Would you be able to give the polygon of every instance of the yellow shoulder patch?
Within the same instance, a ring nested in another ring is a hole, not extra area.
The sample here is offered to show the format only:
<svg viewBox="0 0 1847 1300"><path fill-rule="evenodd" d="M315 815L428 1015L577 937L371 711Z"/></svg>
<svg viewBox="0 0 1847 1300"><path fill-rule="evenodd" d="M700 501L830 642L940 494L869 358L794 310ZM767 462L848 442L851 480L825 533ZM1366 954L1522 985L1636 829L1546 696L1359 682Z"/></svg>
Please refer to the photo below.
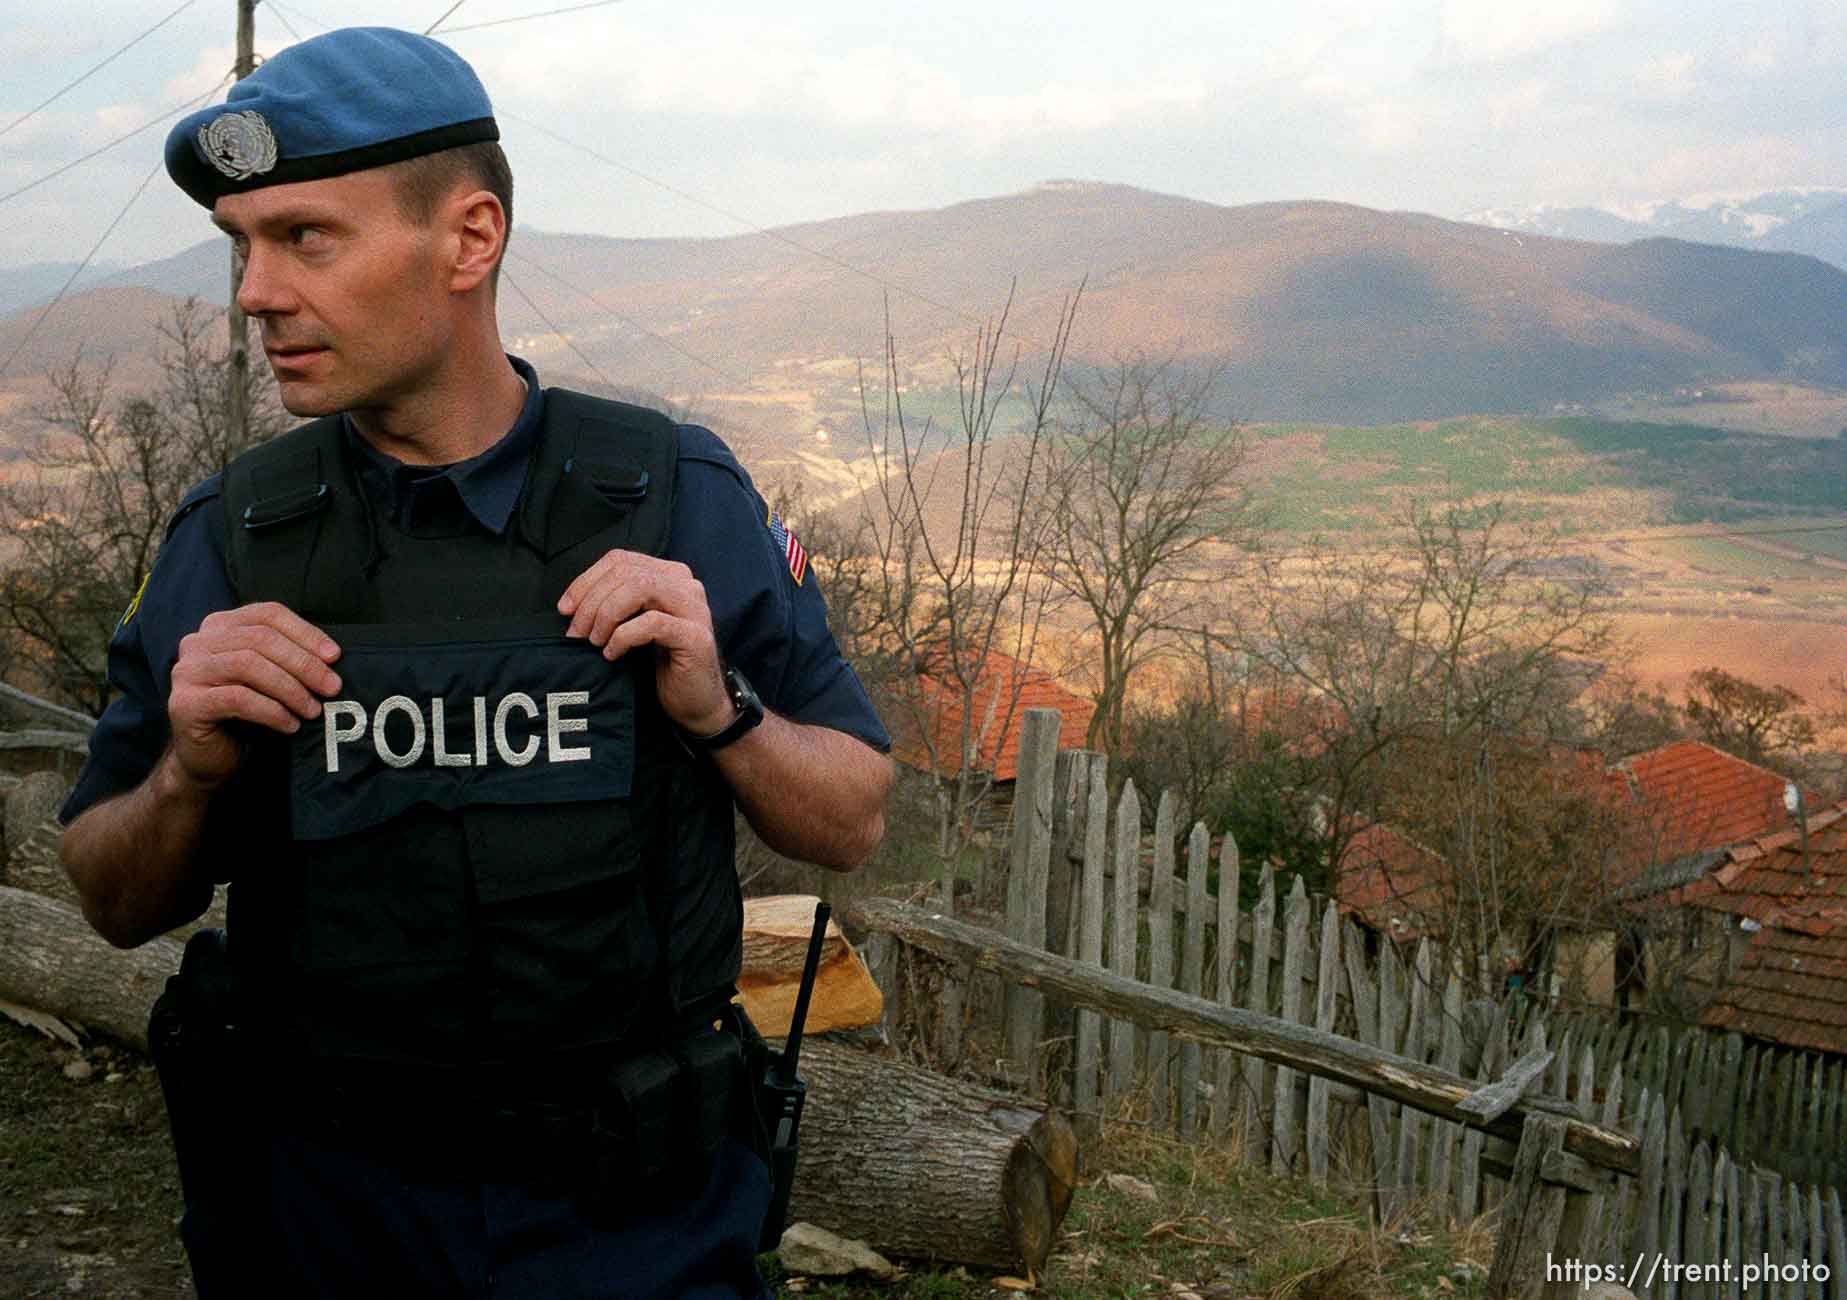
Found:
<svg viewBox="0 0 1847 1300"><path fill-rule="evenodd" d="M148 580L148 575L144 575L142 580L123 614L117 630L127 626L136 613L142 600Z"/></svg>

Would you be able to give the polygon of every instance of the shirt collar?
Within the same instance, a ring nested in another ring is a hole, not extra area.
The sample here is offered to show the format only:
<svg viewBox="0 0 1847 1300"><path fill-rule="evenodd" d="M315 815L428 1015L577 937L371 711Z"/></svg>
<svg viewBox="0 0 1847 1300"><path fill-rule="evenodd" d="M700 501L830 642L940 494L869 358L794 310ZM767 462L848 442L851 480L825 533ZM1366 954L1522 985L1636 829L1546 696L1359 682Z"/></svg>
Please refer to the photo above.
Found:
<svg viewBox="0 0 1847 1300"><path fill-rule="evenodd" d="M435 480L447 480L471 516L492 534L503 535L516 509L543 414L543 394L534 368L523 359L508 354L508 360L526 384L525 401L511 429L492 447L472 458L441 467L407 465L373 447L357 433L349 417L341 417L349 445L357 451L361 483L378 507L393 519L404 523L413 512L418 494L432 490Z"/></svg>

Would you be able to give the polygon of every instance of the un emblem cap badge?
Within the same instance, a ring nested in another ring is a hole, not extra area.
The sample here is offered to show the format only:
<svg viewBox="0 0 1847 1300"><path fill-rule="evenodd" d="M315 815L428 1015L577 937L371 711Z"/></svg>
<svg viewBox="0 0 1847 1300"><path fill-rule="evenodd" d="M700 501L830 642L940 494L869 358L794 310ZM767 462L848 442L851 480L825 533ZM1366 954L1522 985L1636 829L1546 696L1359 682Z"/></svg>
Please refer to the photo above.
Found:
<svg viewBox="0 0 1847 1300"><path fill-rule="evenodd" d="M240 181L273 170L278 160L278 144L272 128L261 114L253 110L224 113L198 128L198 140L204 156L222 174L234 181Z"/></svg>

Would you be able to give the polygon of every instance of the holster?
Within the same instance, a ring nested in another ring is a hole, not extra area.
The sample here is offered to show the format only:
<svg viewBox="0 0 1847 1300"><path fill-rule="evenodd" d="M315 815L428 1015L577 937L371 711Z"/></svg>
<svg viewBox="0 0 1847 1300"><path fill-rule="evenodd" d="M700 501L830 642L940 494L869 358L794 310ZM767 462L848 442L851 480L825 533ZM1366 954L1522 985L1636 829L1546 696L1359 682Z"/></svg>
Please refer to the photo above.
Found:
<svg viewBox="0 0 1847 1300"><path fill-rule="evenodd" d="M734 1130L734 1115L745 1084L742 1041L734 1033L706 1031L611 1065L600 1087L591 1113L587 1199L594 1210L618 1215L634 1204L693 1192L704 1185L723 1139Z"/></svg>
<svg viewBox="0 0 1847 1300"><path fill-rule="evenodd" d="M252 1294L252 1284L265 1276L267 1218L261 1208L262 1181L253 1165L262 1144L253 1140L251 1091L241 1048L245 1032L237 986L222 929L196 931L185 947L179 972L168 979L150 1014L148 1037L169 1117L186 1211L182 1231L199 1295L206 1300ZM266 1281L269 1295L282 1292Z"/></svg>
<svg viewBox="0 0 1847 1300"><path fill-rule="evenodd" d="M239 1144L225 1132L238 1107L236 1043L240 1031L236 987L222 929L198 930L186 943L179 972L169 977L149 1016L148 1039L168 1112L185 1200L190 1207L225 1187L230 1174L230 1154Z"/></svg>

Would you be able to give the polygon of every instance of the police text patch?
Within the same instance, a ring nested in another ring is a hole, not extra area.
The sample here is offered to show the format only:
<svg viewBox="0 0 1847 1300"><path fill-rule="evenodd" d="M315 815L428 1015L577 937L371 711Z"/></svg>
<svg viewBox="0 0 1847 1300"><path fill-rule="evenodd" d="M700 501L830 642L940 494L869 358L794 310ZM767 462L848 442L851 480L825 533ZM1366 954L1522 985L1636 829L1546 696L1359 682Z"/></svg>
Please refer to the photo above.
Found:
<svg viewBox="0 0 1847 1300"><path fill-rule="evenodd" d="M326 628L343 650L337 665L343 690L293 736L291 751L291 825L297 839L327 839L377 825L422 802L451 810L474 804L521 804L579 802L624 797L631 791L635 734L633 666L626 661L611 665L589 642L556 635L557 620L547 620L537 635L532 624L510 625L476 639L433 639L456 634L449 628L426 633L356 626Z"/></svg>

